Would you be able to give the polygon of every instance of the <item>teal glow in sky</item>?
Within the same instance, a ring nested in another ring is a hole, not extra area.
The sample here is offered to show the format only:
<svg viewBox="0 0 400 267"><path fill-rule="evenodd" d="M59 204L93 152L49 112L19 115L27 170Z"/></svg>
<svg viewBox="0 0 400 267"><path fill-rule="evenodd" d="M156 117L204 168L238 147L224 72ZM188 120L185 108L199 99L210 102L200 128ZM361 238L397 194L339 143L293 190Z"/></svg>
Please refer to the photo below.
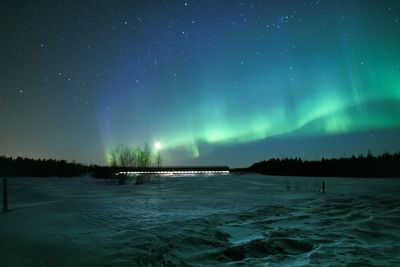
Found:
<svg viewBox="0 0 400 267"><path fill-rule="evenodd" d="M245 166L255 161L272 157L299 156L310 158L338 156L365 153L370 149L376 153L400 151L400 3L396 1L322 1L148 1L129 3L116 1L74 2L35 4L30 2L2 3L1 12L4 23L0 53L2 78L0 96L0 154L74 159L85 162L105 163L107 151L121 144L133 146L159 142L164 164L225 164L233 166Z"/></svg>

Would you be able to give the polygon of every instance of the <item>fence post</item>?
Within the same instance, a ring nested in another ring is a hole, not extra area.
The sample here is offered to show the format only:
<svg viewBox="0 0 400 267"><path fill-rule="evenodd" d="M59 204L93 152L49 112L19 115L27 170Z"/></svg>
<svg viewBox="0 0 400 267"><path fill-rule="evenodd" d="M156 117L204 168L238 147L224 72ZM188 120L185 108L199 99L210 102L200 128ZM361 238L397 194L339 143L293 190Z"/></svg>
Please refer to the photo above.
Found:
<svg viewBox="0 0 400 267"><path fill-rule="evenodd" d="M325 193L325 181L322 181L322 192Z"/></svg>
<svg viewBox="0 0 400 267"><path fill-rule="evenodd" d="M3 211L4 213L8 212L8 200L7 183L7 179L3 179Z"/></svg>

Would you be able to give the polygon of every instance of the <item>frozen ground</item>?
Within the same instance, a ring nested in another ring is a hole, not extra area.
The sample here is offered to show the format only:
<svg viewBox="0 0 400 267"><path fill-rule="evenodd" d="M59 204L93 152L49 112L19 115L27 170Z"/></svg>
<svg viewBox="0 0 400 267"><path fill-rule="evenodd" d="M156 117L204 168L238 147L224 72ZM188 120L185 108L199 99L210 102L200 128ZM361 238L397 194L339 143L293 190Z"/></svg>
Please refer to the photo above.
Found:
<svg viewBox="0 0 400 267"><path fill-rule="evenodd" d="M0 266L322 266L400 266L400 179L368 179L326 178L327 193L309 192L313 185L323 179L315 178L289 178L252 175L192 177L174 177L162 178L159 184L132 185L120 186L89 178L9 178L9 204L11 211L7 214L0 214ZM290 183L291 192L285 188Z"/></svg>

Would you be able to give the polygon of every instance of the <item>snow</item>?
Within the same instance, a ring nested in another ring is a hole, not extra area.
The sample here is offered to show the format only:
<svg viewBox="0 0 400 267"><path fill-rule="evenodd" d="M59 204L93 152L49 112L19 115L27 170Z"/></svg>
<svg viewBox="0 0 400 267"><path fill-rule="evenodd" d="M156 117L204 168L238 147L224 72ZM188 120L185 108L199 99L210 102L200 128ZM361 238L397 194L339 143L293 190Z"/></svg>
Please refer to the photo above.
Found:
<svg viewBox="0 0 400 267"><path fill-rule="evenodd" d="M254 175L230 175L226 176L162 177L160 183L121 186L88 177L74 178L8 178L9 213L0 213L0 266L283 266L318 266L322 265L347 266L400 266L400 195L400 179L377 179L278 177ZM327 193L312 192L313 185L320 184L322 180L326 181ZM291 185L291 191L286 190L287 184Z"/></svg>

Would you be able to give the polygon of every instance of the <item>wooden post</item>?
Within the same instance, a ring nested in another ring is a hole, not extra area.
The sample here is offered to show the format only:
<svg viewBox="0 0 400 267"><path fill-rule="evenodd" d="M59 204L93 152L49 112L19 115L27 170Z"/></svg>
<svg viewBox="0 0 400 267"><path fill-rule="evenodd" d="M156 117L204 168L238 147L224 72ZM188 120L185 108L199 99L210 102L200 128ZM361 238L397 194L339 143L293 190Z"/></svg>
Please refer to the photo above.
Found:
<svg viewBox="0 0 400 267"><path fill-rule="evenodd" d="M322 181L322 192L325 193L325 181Z"/></svg>
<svg viewBox="0 0 400 267"><path fill-rule="evenodd" d="M3 211L4 213L8 212L8 200L7 183L7 179L3 179Z"/></svg>

